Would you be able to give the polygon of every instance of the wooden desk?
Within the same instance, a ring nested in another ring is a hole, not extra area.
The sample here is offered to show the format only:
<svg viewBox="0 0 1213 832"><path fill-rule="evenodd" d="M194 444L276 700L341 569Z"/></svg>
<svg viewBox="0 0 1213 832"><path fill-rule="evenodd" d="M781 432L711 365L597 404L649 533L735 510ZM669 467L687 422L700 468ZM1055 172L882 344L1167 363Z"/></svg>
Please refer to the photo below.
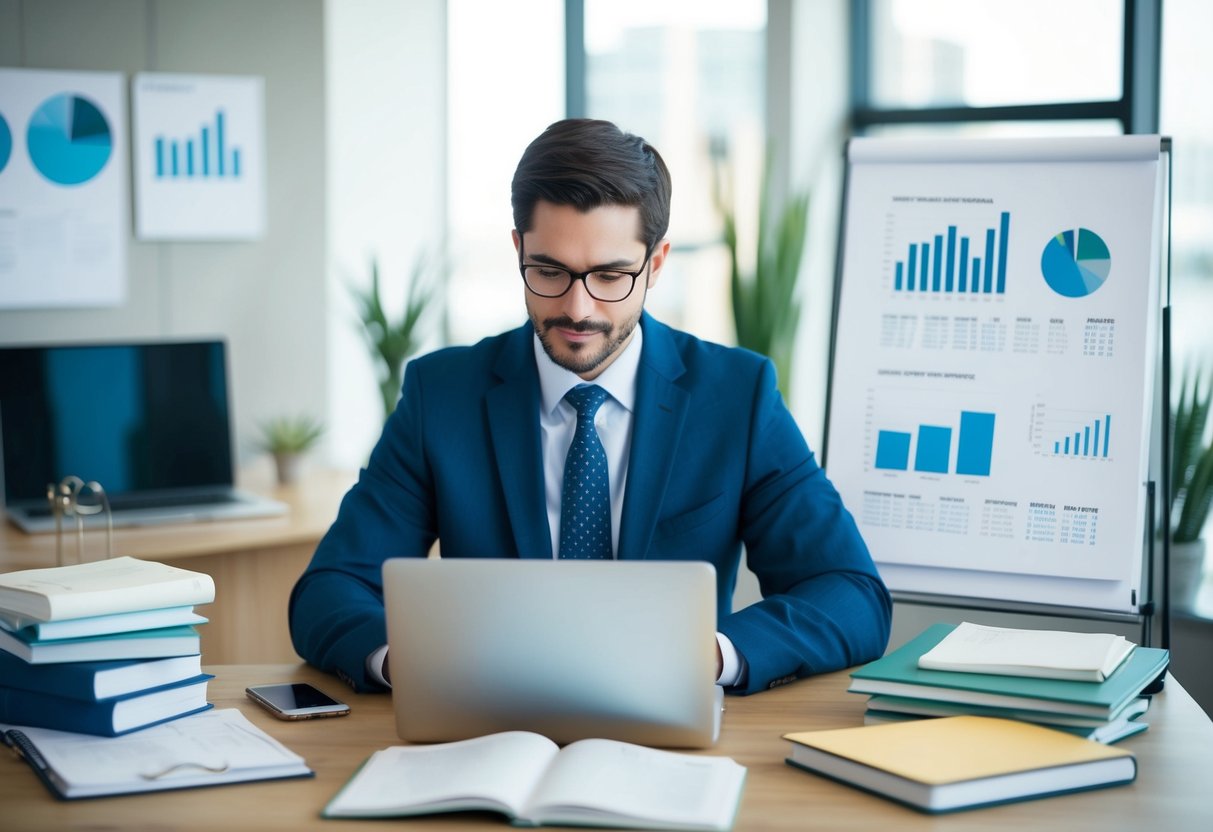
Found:
<svg viewBox="0 0 1213 832"><path fill-rule="evenodd" d="M1213 830L1213 805L1209 793L1209 772L1213 770L1213 724L1173 678L1155 699L1148 714L1151 729L1122 743L1137 755L1140 770L1135 784L942 816L929 816L785 765L787 743L779 738L788 731L860 725L865 697L845 693L848 675L841 671L744 698L729 697L720 742L710 753L729 755L749 769L736 830L966 830L1054 830L1106 832L1113 830ZM8 754L0 755L0 828L18 830L238 830L329 830L510 829L504 818L487 814L461 814L386 821L322 821L318 813L372 751L397 743L388 695L350 694L337 679L305 666L212 666L211 700L218 708L237 707L266 731L303 756L316 773L315 779L238 784L223 787L63 803L53 799L23 762ZM243 690L248 684L307 680L352 704L349 717L293 722L277 721L245 698Z"/></svg>
<svg viewBox="0 0 1213 832"><path fill-rule="evenodd" d="M317 544L335 518L341 498L357 478L353 472L309 471L296 486L275 486L269 472L257 471L242 479L240 486L288 504L290 512L281 517L114 529L114 554L161 561L211 575L216 585L216 601L197 610L211 621L200 628L203 662L218 664L299 661L289 639L287 604L293 584L309 562ZM55 534L27 534L0 519L0 572L56 565ZM90 531L85 535L85 557L92 560L104 554L104 532ZM75 535L64 538L65 556L72 563L76 554Z"/></svg>

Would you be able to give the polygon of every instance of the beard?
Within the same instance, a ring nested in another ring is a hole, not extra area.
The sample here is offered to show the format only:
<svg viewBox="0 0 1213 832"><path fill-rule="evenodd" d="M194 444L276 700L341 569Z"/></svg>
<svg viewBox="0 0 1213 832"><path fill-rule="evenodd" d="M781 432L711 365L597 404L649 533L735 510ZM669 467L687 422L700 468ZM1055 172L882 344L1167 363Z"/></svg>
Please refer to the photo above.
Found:
<svg viewBox="0 0 1213 832"><path fill-rule="evenodd" d="M566 316L545 319L541 321L533 314L529 316L545 352L554 363L569 371L582 376L597 369L620 350L628 340L639 321L642 313L642 308L633 316L621 322L616 328L606 322L588 320L575 322ZM601 332L604 336L603 345L593 350L588 343L561 344L565 352L557 351L552 330L557 327L578 332Z"/></svg>

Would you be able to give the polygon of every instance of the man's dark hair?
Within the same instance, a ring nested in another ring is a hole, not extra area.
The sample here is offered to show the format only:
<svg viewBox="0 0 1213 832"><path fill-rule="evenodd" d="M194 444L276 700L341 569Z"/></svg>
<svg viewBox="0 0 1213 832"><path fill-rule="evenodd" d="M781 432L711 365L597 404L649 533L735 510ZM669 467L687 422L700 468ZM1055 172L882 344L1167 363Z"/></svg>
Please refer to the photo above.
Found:
<svg viewBox="0 0 1213 832"><path fill-rule="evenodd" d="M583 212L605 205L635 206L639 208L643 241L649 250L665 236L669 220L671 185L670 174L659 153L641 137L625 132L609 121L586 119L566 119L552 124L526 148L516 169L511 186L511 198L515 228L520 233L529 232L536 202L542 200L558 205L571 205Z"/></svg>

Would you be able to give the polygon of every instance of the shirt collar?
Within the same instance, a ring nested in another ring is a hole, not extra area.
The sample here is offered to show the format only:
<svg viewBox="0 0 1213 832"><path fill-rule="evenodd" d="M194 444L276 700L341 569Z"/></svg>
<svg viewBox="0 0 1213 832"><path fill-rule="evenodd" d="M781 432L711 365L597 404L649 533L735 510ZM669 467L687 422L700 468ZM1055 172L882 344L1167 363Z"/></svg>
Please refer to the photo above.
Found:
<svg viewBox="0 0 1213 832"><path fill-rule="evenodd" d="M622 352L593 382L607 391L609 395L631 413L634 408L636 381L643 343L643 328L638 321L631 339ZM568 391L577 385L587 383L580 376L558 365L549 358L537 334L533 338L533 346L540 384L543 413L551 414L561 402Z"/></svg>

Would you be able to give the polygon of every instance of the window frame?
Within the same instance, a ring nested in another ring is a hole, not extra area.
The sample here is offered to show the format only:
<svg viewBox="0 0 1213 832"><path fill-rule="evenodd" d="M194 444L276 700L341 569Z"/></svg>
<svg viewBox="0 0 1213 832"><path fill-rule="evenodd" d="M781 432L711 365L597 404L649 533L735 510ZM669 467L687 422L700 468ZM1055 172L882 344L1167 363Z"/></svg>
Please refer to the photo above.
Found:
<svg viewBox="0 0 1213 832"><path fill-rule="evenodd" d="M1162 0L1123 0L1123 27L1121 79L1122 93L1118 100L1057 102L1044 104L977 106L962 105L894 108L875 106L872 101L872 30L873 0L851 0L851 125L853 135L861 135L876 126L918 124L926 125L1020 121L1074 121L1117 120L1124 134L1158 132Z"/></svg>

